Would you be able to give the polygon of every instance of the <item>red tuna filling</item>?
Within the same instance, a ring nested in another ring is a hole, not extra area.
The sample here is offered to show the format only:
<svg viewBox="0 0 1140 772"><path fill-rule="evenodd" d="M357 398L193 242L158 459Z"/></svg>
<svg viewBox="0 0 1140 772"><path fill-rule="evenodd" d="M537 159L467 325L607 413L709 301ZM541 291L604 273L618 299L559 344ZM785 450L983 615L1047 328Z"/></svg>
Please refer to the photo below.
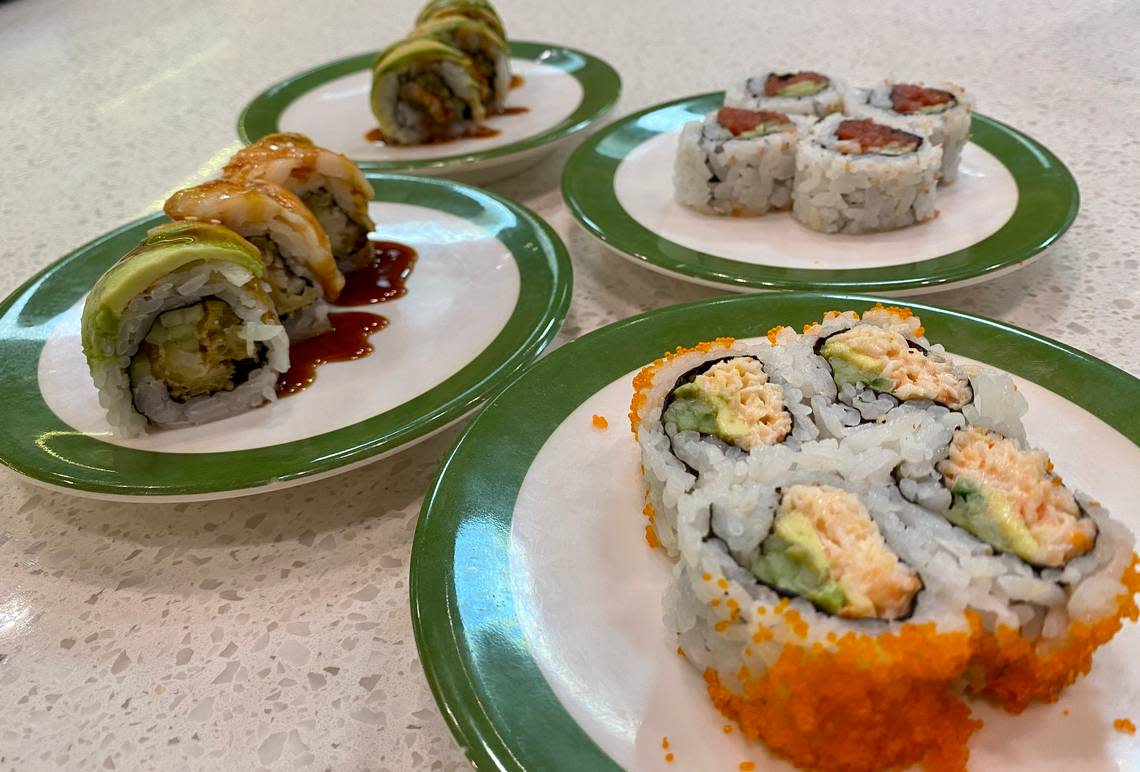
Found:
<svg viewBox="0 0 1140 772"><path fill-rule="evenodd" d="M784 95L785 91L796 84L805 82L816 84L821 90L829 84L830 80L827 76L811 71L802 71L788 74L770 74L765 82L764 89L765 96L772 97Z"/></svg>
<svg viewBox="0 0 1140 772"><path fill-rule="evenodd" d="M890 96L893 108L896 112L904 114L924 111L924 108L946 105L950 105L956 100L952 93L941 90L928 88L911 84L899 84L892 87Z"/></svg>
<svg viewBox="0 0 1140 772"><path fill-rule="evenodd" d="M849 119L840 122L836 132L836 139L856 142L863 153L881 152L887 149L896 153L916 151L922 141L922 137L876 123L870 119L857 120Z"/></svg>
<svg viewBox="0 0 1140 772"><path fill-rule="evenodd" d="M717 122L735 136L751 131L763 124L773 123L778 124L790 124L791 120L783 113L768 111L754 111L736 108L724 107L717 112Z"/></svg>

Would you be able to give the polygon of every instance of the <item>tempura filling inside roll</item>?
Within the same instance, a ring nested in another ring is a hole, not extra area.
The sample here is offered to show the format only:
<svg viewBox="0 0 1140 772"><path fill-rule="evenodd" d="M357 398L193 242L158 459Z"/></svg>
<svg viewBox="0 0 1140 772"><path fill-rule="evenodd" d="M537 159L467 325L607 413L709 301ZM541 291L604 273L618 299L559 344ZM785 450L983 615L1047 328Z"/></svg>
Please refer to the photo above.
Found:
<svg viewBox="0 0 1140 772"><path fill-rule="evenodd" d="M1023 450L1014 440L976 426L954 432L946 457L937 468L953 498L951 507L944 514L950 521L970 532L1000 551L1014 554L1031 565L1042 567L1061 567L1094 548L1098 532L1096 524L1081 508L1072 493L1055 473L1047 454L1039 450Z"/></svg>
<svg viewBox="0 0 1140 772"><path fill-rule="evenodd" d="M757 358L744 356L724 359L707 363L681 376L667 400L662 417L663 423L675 425L677 431L693 431L705 436L712 436L746 451L758 446L777 444L784 441L792 431L794 421L784 402L784 391L780 385L770 382L761 362Z"/></svg>
<svg viewBox="0 0 1140 772"><path fill-rule="evenodd" d="M425 140L447 139L455 136L457 127L471 122L475 117L468 102L459 96L457 90L453 88L453 82L462 80L462 69L451 61L415 63L399 74L397 88L396 120L401 127L425 133Z"/></svg>
<svg viewBox="0 0 1140 772"><path fill-rule="evenodd" d="M950 363L934 358L924 349L897 331L870 324L860 324L849 329L820 339L816 344L816 352L826 360L832 372L837 389L852 384L890 395L901 401L928 400L959 411L973 400L973 392L968 379L959 375Z"/></svg>
<svg viewBox="0 0 1140 772"><path fill-rule="evenodd" d="M887 544L878 527L856 495L833 486L799 484L783 489L770 532L757 549L751 560L750 570L758 580L782 594L806 599L822 611L845 618L895 620L911 615L922 583L914 569L899 559Z"/></svg>
<svg viewBox="0 0 1140 772"><path fill-rule="evenodd" d="M304 273L298 264L284 254L276 241L268 235L247 236L247 240L256 246L261 253L266 270L266 276L271 287L270 294L278 314L283 318L296 311L311 305L321 298L321 292Z"/></svg>
<svg viewBox="0 0 1140 772"><path fill-rule="evenodd" d="M310 210L324 229L329 238L331 249L342 268L359 267L360 263L367 262L369 242L367 237L370 230L351 218L348 212L339 204L331 191L323 186L301 195L301 200Z"/></svg>

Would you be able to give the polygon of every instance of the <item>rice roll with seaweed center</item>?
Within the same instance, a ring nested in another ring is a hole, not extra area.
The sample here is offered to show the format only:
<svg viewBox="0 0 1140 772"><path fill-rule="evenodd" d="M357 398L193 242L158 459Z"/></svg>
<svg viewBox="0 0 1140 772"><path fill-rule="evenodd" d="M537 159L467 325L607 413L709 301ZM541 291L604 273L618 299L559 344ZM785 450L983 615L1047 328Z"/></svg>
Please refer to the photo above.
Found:
<svg viewBox="0 0 1140 772"><path fill-rule="evenodd" d="M506 33L500 17L491 4L485 0L431 0L421 11L416 20L416 26L422 25L433 20L447 18L466 18L485 23L502 41L507 39Z"/></svg>
<svg viewBox="0 0 1140 772"><path fill-rule="evenodd" d="M739 216L760 215L772 210L786 209L791 205L797 137L810 121L799 116L791 117L783 113L768 111L755 111L726 107L707 115L703 122L689 122L682 128L674 168L675 195L678 202L704 213Z"/></svg>
<svg viewBox="0 0 1140 772"><path fill-rule="evenodd" d="M973 98L960 86L943 82L932 87L917 83L902 83L886 81L873 88L854 88L848 91L844 101L844 111L853 117L896 120L928 134L932 144L941 147L940 182L951 183L957 179L961 153L970 135Z"/></svg>
<svg viewBox="0 0 1140 772"><path fill-rule="evenodd" d="M85 303L81 322L83 349L103 407L113 428L127 436L138 435L150 425L161 428L185 427L230 417L274 399L277 377L289 368L289 341L263 285L265 270L256 247L225 227L201 223L170 223L150 230L142 243L112 266L96 283Z"/></svg>
<svg viewBox="0 0 1140 772"><path fill-rule="evenodd" d="M854 619L872 618L895 619L909 615L921 583L913 569L900 561L887 545L877 527L858 497L841 489L825 485L794 485L783 492L770 535L763 541L750 569L759 580L783 593L803 597L827 613Z"/></svg>
<svg viewBox="0 0 1140 772"><path fill-rule="evenodd" d="M505 108L511 81L509 49L505 41L485 23L460 16L438 17L419 25L410 35L409 39L424 38L438 41L463 52L470 58L482 80L482 101L488 114L501 113Z"/></svg>
<svg viewBox="0 0 1140 772"><path fill-rule="evenodd" d="M845 86L842 82L828 75L808 70L775 70L761 68L757 74L744 77L733 82L726 91L725 106L752 110L762 110L821 117L842 111Z"/></svg>
<svg viewBox="0 0 1140 772"><path fill-rule="evenodd" d="M379 55L373 67L371 106L386 142L397 144L417 144L450 140L474 133L486 116L483 98L486 85L474 62L463 52L447 44L432 39L412 39L397 43Z"/></svg>
<svg viewBox="0 0 1140 772"><path fill-rule="evenodd" d="M353 162L342 154L317 146L305 135L294 133L273 133L238 151L225 166L222 176L239 183L262 181L280 185L298 197L317 219L329 239L332 252L339 268L346 272L367 264L373 255L367 235L376 228L368 210L373 194L372 186Z"/></svg>
<svg viewBox="0 0 1140 772"><path fill-rule="evenodd" d="M919 128L891 120L853 120L840 115L832 115L822 120L797 145L796 153L793 215L805 226L821 232L858 234L896 229L928 220L936 215L934 204L937 176L942 153Z"/></svg>
<svg viewBox="0 0 1140 772"><path fill-rule="evenodd" d="M277 311L293 338L309 337L328 329L327 312L322 299L335 300L344 286L344 278L333 257L328 237L317 219L298 197L281 186L266 182L239 182L223 179L178 191L167 200L164 210L172 219L222 224L248 240L259 250L266 269L264 278Z"/></svg>

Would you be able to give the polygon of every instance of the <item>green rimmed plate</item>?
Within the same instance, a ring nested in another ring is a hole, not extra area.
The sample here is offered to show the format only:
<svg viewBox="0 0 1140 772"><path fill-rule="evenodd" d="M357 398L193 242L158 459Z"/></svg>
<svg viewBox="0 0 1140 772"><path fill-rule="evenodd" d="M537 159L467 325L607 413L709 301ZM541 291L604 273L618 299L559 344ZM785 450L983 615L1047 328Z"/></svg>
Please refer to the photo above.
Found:
<svg viewBox="0 0 1140 772"><path fill-rule="evenodd" d="M386 316L389 326L370 337L375 352L360 360L321 366L314 384L302 392L240 416L192 428L157 432L129 440L111 434L80 350L79 323L84 296L101 273L164 217L158 213L125 225L67 255L24 284L0 305L0 411L0 461L33 481L80 494L107 498L182 499L216 498L271 490L334 474L380 458L427 437L465 415L536 356L555 335L568 308L572 282L570 261L560 239L546 223L525 208L496 196L452 181L394 175L369 175L376 192L370 211L378 226L376 238L409 244L419 256L403 298L366 309Z"/></svg>
<svg viewBox="0 0 1140 772"><path fill-rule="evenodd" d="M558 145L605 115L620 96L620 78L612 67L600 59L574 49L536 42L510 41L512 71L523 80L511 93L507 106L526 109L520 114L490 117L485 125L498 133L491 137L471 138L438 144L406 147L388 146L365 136L376 124L369 105L372 62L378 52L369 52L324 64L279 82L255 98L241 113L237 126L239 137L248 144L271 132L294 131L307 134L318 144L345 154L366 171L403 172L432 175L460 176L467 182L484 183L514 174L556 149Z"/></svg>
<svg viewBox="0 0 1140 772"><path fill-rule="evenodd" d="M584 228L619 254L655 271L727 290L799 290L871 292L891 295L930 292L986 280L1024 266L1067 231L1079 210L1079 190L1070 172L1048 149L1013 128L985 116L974 114L971 141L964 150L959 181L939 188L936 200L939 216L930 222L886 233L853 236L820 234L800 225L786 212L755 218L728 218L700 214L672 201L672 169L678 134L683 124L720 107L724 95L718 92L681 99L643 110L608 126L577 148L564 169L562 187L567 204Z"/></svg>
<svg viewBox="0 0 1140 772"><path fill-rule="evenodd" d="M666 350L719 336L760 336L777 323L798 326L836 308L866 310L872 298L810 293L783 293L730 297L667 308L609 325L560 348L532 366L487 404L458 440L426 497L412 552L411 598L418 649L434 695L459 742L478 769L735 769L746 759L761 769L792 769L737 732L723 733L724 720L707 699L703 678L676 652L663 627L661 598L673 564L645 545L640 459L627 422L632 374ZM1091 492L1131 528L1140 529L1132 487L1140 468L1140 420L1129 406L1140 397L1140 381L1086 354L1003 323L911 303L933 339L957 354L1009 370L1031 407L1025 422L1033 442L1047 448L1068 482ZM1140 741L1110 730L1113 719L1133 711L1140 677L1130 653L1140 644L1140 626L1130 625L1097 654L1092 672L1066 691L1057 705L1035 706L1016 718L977 702L971 708L986 726L971 739L971 769L1132 769L1140 760ZM669 737L674 763L664 761L663 737ZM593 427L594 414L608 419L608 430Z"/></svg>

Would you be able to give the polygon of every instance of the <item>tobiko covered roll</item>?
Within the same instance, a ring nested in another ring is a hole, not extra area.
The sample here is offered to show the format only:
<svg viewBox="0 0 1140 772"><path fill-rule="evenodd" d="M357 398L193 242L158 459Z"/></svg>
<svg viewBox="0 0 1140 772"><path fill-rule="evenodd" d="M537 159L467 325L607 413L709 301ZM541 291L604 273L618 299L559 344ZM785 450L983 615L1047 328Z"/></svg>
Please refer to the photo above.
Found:
<svg viewBox="0 0 1140 772"><path fill-rule="evenodd" d="M789 114L813 115L820 118L843 110L844 82L827 75L812 71L783 71L766 68L760 68L757 74L746 76L732 83L726 91L725 106L757 111L774 111Z"/></svg>
<svg viewBox="0 0 1140 772"><path fill-rule="evenodd" d="M704 675L713 704L745 733L798 765L814 769L871 770L921 764L930 769L965 769L968 738L978 727L962 694L979 694L1017 712L1034 700L1050 701L1091 666L1092 653L1138 612L1134 597L1140 588L1131 534L1096 502L1064 485L1045 453L1028 445L1022 421L1027 404L1008 375L986 367L961 364L926 336L920 320L907 309L875 307L863 315L833 312L799 332L779 326L757 344L722 339L665 355L635 376L630 418L641 452L646 488L647 541L677 559L665 602L666 623L683 653Z"/></svg>
<svg viewBox="0 0 1140 772"><path fill-rule="evenodd" d="M259 250L266 269L265 276L274 305L293 338L309 337L328 328L327 312L321 299L335 300L344 286L344 278L333 257L328 237L320 223L297 196L280 186L265 182L240 182L224 179L209 182L176 192L166 202L164 210L172 219L216 223L226 226L249 241Z"/></svg>
<svg viewBox="0 0 1140 772"><path fill-rule="evenodd" d="M844 100L844 110L848 115L864 118L896 120L929 134L931 143L942 148L940 182L949 183L956 181L961 153L970 135L973 98L959 85L943 83L928 87L918 83L900 83L887 81L873 88L854 88L847 93Z"/></svg>
<svg viewBox="0 0 1140 772"><path fill-rule="evenodd" d="M707 115L703 122L686 123L680 135L674 169L675 196L679 203L706 213L742 216L763 214L771 210L785 209L791 206L797 136L808 123L798 116L794 118L779 112L753 111L727 107Z"/></svg>
<svg viewBox="0 0 1140 772"><path fill-rule="evenodd" d="M793 216L808 227L821 232L854 234L890 230L926 221L935 216L934 199L942 151L914 126L884 119L856 120L833 114L819 122L797 146Z"/></svg>
<svg viewBox="0 0 1140 772"><path fill-rule="evenodd" d="M298 197L314 215L329 238L331 250L339 268L348 271L368 263L372 255L368 234L376 228L368 210L373 194L372 186L352 161L345 156L315 145L307 136L295 133L273 133L238 151L224 168L223 177L241 183L263 181L282 186Z"/></svg>
<svg viewBox="0 0 1140 772"><path fill-rule="evenodd" d="M506 42L485 23L461 16L437 17L420 25L410 34L409 39L424 38L438 41L463 52L470 58L481 79L483 104L488 114L500 113L504 110L511 82L509 51Z"/></svg>
<svg viewBox="0 0 1140 772"><path fill-rule="evenodd" d="M432 39L412 39L397 43L379 55L373 67L371 106L386 141L398 144L414 144L451 139L471 133L486 116L483 98L485 83L474 62L463 52L447 44Z"/></svg>
<svg viewBox="0 0 1140 772"><path fill-rule="evenodd" d="M506 35L501 19L491 4L485 0L431 0L421 11L416 20L417 26L437 19L448 18L465 18L479 21L486 25L502 40L506 40Z"/></svg>
<svg viewBox="0 0 1140 772"><path fill-rule="evenodd" d="M228 229L205 223L171 223L151 229L141 244L118 261L98 280L85 302L82 318L82 343L90 371L111 426L125 435L138 435L149 425L164 428L191 426L235 415L274 399L276 380L289 366L289 340L262 285L265 272L257 248Z"/></svg>

